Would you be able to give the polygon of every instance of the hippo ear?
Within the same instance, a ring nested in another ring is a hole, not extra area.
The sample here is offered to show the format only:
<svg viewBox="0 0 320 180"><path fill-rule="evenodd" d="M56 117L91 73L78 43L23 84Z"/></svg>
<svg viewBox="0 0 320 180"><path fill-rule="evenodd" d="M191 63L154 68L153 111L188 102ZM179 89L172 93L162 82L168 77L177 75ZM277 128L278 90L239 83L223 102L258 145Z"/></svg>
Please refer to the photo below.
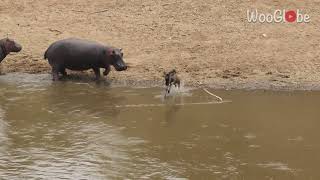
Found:
<svg viewBox="0 0 320 180"><path fill-rule="evenodd" d="M167 73L164 71L163 73L163 77L165 77Z"/></svg>
<svg viewBox="0 0 320 180"><path fill-rule="evenodd" d="M114 50L112 49L105 50L104 48L103 53L106 55L112 56L114 54Z"/></svg>
<svg viewBox="0 0 320 180"><path fill-rule="evenodd" d="M121 51L122 51L122 48L118 49Z"/></svg>

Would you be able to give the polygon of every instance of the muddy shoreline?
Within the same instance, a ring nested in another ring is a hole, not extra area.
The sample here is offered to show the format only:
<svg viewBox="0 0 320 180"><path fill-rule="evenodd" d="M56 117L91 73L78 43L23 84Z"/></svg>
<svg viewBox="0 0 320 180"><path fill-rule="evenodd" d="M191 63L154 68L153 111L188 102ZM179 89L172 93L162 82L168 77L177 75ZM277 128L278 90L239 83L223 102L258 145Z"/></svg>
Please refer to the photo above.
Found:
<svg viewBox="0 0 320 180"><path fill-rule="evenodd" d="M186 86L197 87L201 84L216 89L256 89L279 90L320 90L320 53L319 49L320 35L319 27L320 21L319 2L315 1L240 1L185 1L175 0L168 2L142 1L118 1L114 0L106 1L102 0L88 1L81 0L73 1L48 0L38 1L5 0L0 5L0 17L4 25L0 27L0 35L3 39L8 35L22 45L23 49L20 53L7 56L5 60L1 62L2 72L9 73L15 72L37 74L50 73L51 69L47 61L43 59L43 54L50 44L61 39L73 37L91 40L123 49L125 62L131 67L126 71L121 73L112 71L108 78L119 84L130 86L161 86L163 72L176 69ZM269 13L273 9L299 9L311 17L311 23L249 23L246 18L248 9L257 9L262 12Z"/></svg>

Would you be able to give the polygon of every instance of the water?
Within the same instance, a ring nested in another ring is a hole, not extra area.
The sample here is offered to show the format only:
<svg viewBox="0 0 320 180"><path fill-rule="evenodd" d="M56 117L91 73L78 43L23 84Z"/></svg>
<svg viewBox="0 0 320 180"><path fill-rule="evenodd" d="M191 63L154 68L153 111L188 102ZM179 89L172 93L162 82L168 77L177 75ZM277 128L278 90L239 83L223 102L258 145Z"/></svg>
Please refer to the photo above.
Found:
<svg viewBox="0 0 320 180"><path fill-rule="evenodd" d="M232 102L219 104L185 105L175 106L175 104L213 101L212 97L201 90L184 89L164 101L162 97L162 88L128 88L112 87L102 84L98 85L90 81L75 81L52 83L48 75L9 74L0 78L0 179L175 179L247 179L251 180L262 179L319 179L318 163L320 162L320 145L318 141L320 123L319 118L320 92L282 92L244 91L215 91L213 92ZM148 106L148 104L163 104L160 106ZM126 106L143 104L145 106Z"/></svg>

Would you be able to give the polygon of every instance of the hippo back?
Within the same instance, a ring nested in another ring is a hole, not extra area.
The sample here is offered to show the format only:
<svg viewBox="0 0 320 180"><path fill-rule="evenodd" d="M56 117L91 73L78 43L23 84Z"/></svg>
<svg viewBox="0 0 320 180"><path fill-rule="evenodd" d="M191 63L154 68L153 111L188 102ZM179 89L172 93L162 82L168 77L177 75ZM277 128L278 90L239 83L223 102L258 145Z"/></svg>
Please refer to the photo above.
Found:
<svg viewBox="0 0 320 180"><path fill-rule="evenodd" d="M106 52L106 47L99 43L92 41L78 39L72 38L68 38L70 39L66 39L58 41L49 46L48 50L45 53L44 58L49 60L50 64L62 65L69 69L76 70L85 70L94 67L102 66L101 62Z"/></svg>

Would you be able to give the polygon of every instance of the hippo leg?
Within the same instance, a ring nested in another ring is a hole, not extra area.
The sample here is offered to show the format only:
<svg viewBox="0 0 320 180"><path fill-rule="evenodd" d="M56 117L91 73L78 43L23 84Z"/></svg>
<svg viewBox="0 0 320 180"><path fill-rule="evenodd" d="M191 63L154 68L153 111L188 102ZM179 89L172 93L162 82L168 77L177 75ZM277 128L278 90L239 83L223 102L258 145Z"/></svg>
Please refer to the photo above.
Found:
<svg viewBox="0 0 320 180"><path fill-rule="evenodd" d="M104 76L107 76L111 70L111 69L109 65L106 69L105 67L105 71L103 73Z"/></svg>
<svg viewBox="0 0 320 180"><path fill-rule="evenodd" d="M55 67L52 67L52 73L53 81L58 81L59 79L59 75L58 72L59 74L59 69Z"/></svg>
<svg viewBox="0 0 320 180"><path fill-rule="evenodd" d="M96 78L94 79L99 80L101 75L100 74L100 69L98 68L93 68L93 70L95 74Z"/></svg>
<svg viewBox="0 0 320 180"><path fill-rule="evenodd" d="M67 73L65 68L63 67L64 68L60 68L60 72L64 77L67 76Z"/></svg>

